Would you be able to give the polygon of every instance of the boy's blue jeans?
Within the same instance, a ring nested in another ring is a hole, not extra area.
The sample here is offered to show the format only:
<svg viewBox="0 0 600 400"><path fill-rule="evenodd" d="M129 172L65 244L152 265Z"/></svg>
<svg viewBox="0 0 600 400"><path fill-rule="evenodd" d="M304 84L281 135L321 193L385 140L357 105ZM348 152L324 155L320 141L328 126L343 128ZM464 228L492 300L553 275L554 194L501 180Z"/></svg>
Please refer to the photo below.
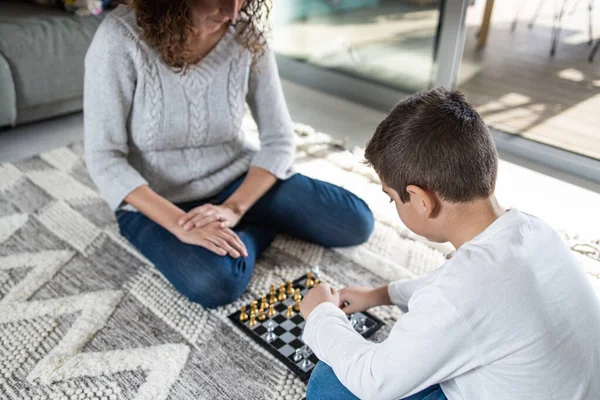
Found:
<svg viewBox="0 0 600 400"><path fill-rule="evenodd" d="M173 286L190 300L198 303L205 307L213 308L233 302L244 292L252 274L256 259L269 246L278 231L326 247L341 247L361 244L369 238L374 226L374 221L371 211L364 201L343 188L297 174L287 180L277 182L245 215L238 226L234 230L244 243L248 251L248 257L235 259L228 256L220 256L202 247L186 244L141 213L121 210L116 213L121 233L147 258L154 264ZM186 211L205 203L222 204L239 186L246 176L242 176L225 188L222 192L210 199L177 205Z"/></svg>
<svg viewBox="0 0 600 400"><path fill-rule="evenodd" d="M359 400L347 388L342 385L331 368L323 362L319 362L315 367L308 382L307 395L307 400ZM402 400L448 400L439 385L434 385L418 393L412 395Z"/></svg>

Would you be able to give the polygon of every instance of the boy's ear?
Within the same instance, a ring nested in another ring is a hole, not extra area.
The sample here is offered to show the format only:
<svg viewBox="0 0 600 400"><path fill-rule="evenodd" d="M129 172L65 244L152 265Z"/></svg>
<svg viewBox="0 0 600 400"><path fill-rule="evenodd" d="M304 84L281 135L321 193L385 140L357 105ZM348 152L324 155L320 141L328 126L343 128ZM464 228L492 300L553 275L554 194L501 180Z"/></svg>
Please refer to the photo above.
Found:
<svg viewBox="0 0 600 400"><path fill-rule="evenodd" d="M412 196L410 201L418 214L424 218L429 219L435 211L437 204L437 200L435 196L431 191L427 190L415 185L408 185L406 188L407 192Z"/></svg>

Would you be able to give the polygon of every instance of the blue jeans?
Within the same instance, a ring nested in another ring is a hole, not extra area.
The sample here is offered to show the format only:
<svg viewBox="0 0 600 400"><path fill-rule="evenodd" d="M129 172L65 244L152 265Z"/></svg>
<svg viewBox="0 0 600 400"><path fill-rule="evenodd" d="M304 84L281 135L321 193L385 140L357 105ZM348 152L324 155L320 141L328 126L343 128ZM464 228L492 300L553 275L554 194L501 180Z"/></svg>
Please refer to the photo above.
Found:
<svg viewBox="0 0 600 400"><path fill-rule="evenodd" d="M257 258L271 243L276 233L280 232L327 247L341 247L361 244L369 238L374 226L374 221L371 211L364 201L348 191L337 186L297 174L286 180L277 182L246 214L234 230L244 243L248 251L248 257L235 259L228 256L220 256L202 247L186 244L141 213L120 210L116 213L121 234L131 242L140 252L154 264L173 286L190 300L208 308L212 308L231 303L241 296L248 284ZM216 196L210 199L178 204L185 212L204 203L222 204L239 186L246 176L241 176Z"/></svg>
<svg viewBox="0 0 600 400"><path fill-rule="evenodd" d="M314 368L308 383L307 394L307 400L358 400L338 379L331 367L320 361ZM434 385L422 391L405 398L402 400L448 400L439 385Z"/></svg>

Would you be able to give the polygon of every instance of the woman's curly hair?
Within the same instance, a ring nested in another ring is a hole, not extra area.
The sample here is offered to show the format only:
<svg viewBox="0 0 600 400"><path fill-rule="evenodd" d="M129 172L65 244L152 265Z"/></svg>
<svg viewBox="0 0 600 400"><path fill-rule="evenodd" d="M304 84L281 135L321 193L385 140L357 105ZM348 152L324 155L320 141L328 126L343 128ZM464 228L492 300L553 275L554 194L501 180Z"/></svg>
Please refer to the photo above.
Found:
<svg viewBox="0 0 600 400"><path fill-rule="evenodd" d="M180 72L186 72L189 67L198 61L197 57L188 49L188 39L193 33L193 27L190 9L190 3L194 0L133 0L131 5L135 10L137 22L143 31L143 39L160 53L165 63ZM267 21L271 5L269 0L246 0L234 24L239 43L252 54L252 66L256 66L256 61L263 55L268 27Z"/></svg>

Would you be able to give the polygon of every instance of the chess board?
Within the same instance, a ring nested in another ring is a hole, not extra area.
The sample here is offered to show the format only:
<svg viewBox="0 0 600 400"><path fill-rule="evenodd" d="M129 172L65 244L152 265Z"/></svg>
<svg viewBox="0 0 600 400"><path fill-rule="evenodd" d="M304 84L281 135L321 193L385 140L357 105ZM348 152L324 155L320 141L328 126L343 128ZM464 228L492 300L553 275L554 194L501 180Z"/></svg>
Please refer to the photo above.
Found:
<svg viewBox="0 0 600 400"><path fill-rule="evenodd" d="M255 325L250 326L250 320L240 321L240 310L228 316L241 330L281 361L292 371L306 382L319 359L302 340L302 333L306 322L299 312L294 312L293 316L287 317L288 306L294 306L296 303L292 296L288 296L285 300L274 302L275 314L262 321L256 320ZM355 329L365 338L370 336L383 326L383 322L367 312L360 312L348 317ZM303 298L310 289L306 286L307 274L293 281L293 289L299 289ZM273 333L269 336L269 326ZM246 305L249 310L250 304Z"/></svg>

